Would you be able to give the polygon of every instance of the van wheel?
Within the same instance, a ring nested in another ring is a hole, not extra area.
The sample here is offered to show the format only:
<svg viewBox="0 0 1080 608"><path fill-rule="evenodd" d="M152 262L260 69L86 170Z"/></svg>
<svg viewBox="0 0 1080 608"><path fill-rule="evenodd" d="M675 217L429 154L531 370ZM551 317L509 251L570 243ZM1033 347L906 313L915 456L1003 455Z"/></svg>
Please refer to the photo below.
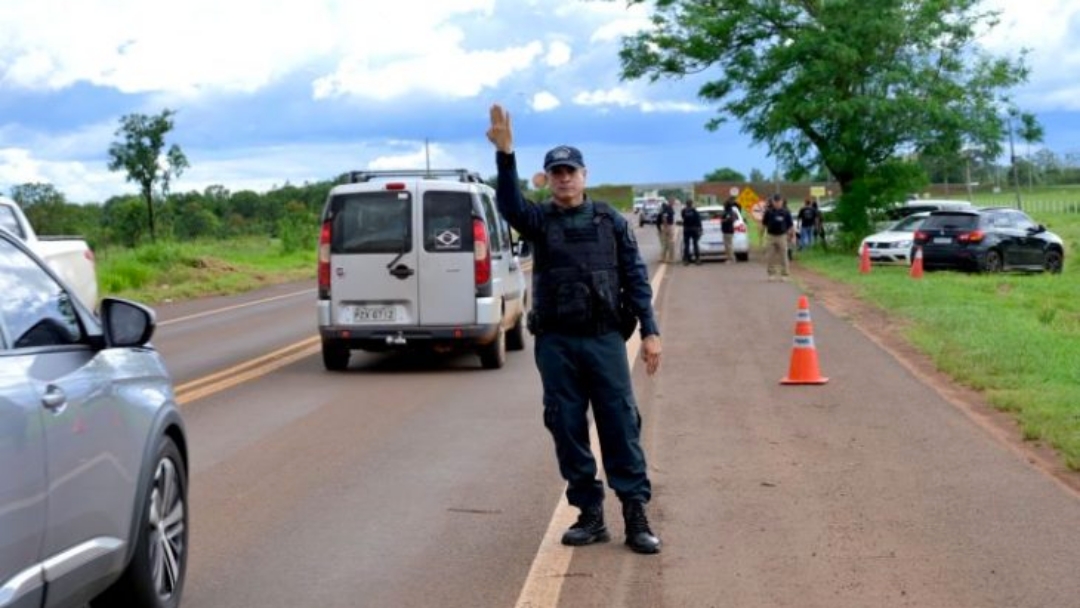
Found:
<svg viewBox="0 0 1080 608"><path fill-rule="evenodd" d="M94 608L174 608L179 606L184 580L188 543L187 475L182 457L174 441L167 436L160 439L153 474L139 508L140 518L133 556L121 578L90 604Z"/></svg>
<svg viewBox="0 0 1080 608"><path fill-rule="evenodd" d="M349 349L337 343L329 341L323 341L322 346L322 355L325 368L329 371L342 371L347 369L351 354Z"/></svg>
<svg viewBox="0 0 1080 608"><path fill-rule="evenodd" d="M739 252L735 253L735 258L737 262L744 262L748 261L749 257L749 252L737 253Z"/></svg>
<svg viewBox="0 0 1080 608"><path fill-rule="evenodd" d="M503 367L506 361L507 337L501 326L498 329L496 338L489 344L481 346L478 350L478 354L483 368L488 369L498 369Z"/></svg>
<svg viewBox="0 0 1080 608"><path fill-rule="evenodd" d="M507 350L512 351L522 351L525 347L525 341L524 312L517 319L515 324L507 334L506 339Z"/></svg>

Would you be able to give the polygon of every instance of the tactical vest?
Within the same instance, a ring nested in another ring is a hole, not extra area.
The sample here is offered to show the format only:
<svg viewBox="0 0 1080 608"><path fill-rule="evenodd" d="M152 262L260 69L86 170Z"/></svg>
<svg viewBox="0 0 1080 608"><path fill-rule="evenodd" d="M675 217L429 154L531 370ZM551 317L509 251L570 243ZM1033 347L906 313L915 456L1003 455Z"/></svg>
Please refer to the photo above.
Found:
<svg viewBox="0 0 1080 608"><path fill-rule="evenodd" d="M533 301L528 328L534 333L552 332L576 335L596 335L619 328L619 282L617 244L615 232L615 211L604 202L593 202L593 218L583 227L570 226L551 203L543 203L546 218L543 241L536 243L533 285Z"/></svg>

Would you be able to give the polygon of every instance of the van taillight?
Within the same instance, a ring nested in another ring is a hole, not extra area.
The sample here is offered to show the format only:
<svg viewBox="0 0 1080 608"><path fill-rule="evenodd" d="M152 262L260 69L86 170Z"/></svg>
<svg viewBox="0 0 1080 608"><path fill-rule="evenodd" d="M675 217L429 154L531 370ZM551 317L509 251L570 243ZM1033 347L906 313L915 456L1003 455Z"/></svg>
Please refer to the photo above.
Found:
<svg viewBox="0 0 1080 608"><path fill-rule="evenodd" d="M735 232L738 233L745 233L747 232L747 228L745 224L746 223L738 223L735 227Z"/></svg>
<svg viewBox="0 0 1080 608"><path fill-rule="evenodd" d="M318 250L318 290L320 299L328 299L330 295L331 280L330 265L331 221L327 221L323 223L320 234Z"/></svg>
<svg viewBox="0 0 1080 608"><path fill-rule="evenodd" d="M489 283L491 279L491 254L487 231L483 222L479 219L474 219L473 223L474 241L474 269L475 283L478 287Z"/></svg>

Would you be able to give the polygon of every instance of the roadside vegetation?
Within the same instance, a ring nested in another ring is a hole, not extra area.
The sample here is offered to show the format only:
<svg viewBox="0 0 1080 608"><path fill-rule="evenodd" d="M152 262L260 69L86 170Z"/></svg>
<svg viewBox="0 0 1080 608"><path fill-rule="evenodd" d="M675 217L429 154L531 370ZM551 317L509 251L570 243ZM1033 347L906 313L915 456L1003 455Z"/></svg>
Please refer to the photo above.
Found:
<svg viewBox="0 0 1080 608"><path fill-rule="evenodd" d="M1037 221L1043 223L1065 240L1065 268L1061 275L1016 273L996 274L969 274L957 272L926 272L921 280L911 279L907 266L874 266L869 274L859 274L855 249L825 252L818 249L798 254L798 264L852 286L859 297L875 304L903 323L905 337L933 359L938 368L963 385L982 391L995 407L1014 414L1026 440L1046 442L1058 450L1069 469L1080 470L1080 258L1080 213L1058 214L1028 212ZM1008 202L981 200L980 205Z"/></svg>
<svg viewBox="0 0 1080 608"><path fill-rule="evenodd" d="M262 237L244 237L231 240L198 240L187 242L165 241L130 248L111 247L97 252L97 266L100 294L123 297L153 305L204 296L234 294L273 284L310 279L314 287L316 267L316 252L313 233L306 247L286 247L281 239Z"/></svg>

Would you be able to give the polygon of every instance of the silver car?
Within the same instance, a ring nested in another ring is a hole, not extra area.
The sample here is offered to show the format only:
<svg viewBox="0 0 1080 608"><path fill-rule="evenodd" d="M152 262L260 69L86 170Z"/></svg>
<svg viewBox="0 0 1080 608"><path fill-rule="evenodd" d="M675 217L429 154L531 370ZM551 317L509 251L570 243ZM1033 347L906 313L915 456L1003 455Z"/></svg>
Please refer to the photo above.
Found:
<svg viewBox="0 0 1080 608"><path fill-rule="evenodd" d="M9 233L0 229L0 553L0 608L17 607L111 606L164 608L179 606L187 556L187 443L169 375L159 354L147 344L156 324L152 310L128 301L105 297L100 306L100 319L82 305L40 260Z"/></svg>

